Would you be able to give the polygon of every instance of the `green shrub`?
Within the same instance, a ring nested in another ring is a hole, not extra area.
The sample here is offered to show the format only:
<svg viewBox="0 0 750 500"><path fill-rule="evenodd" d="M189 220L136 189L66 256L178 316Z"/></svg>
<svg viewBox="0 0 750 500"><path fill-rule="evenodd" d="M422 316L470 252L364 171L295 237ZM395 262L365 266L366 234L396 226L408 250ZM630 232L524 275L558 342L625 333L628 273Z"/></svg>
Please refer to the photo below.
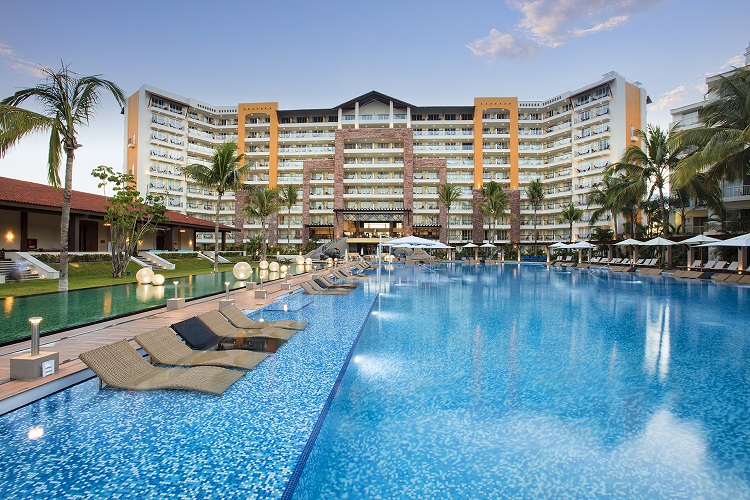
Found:
<svg viewBox="0 0 750 500"><path fill-rule="evenodd" d="M190 258L196 258L197 256L196 252L161 252L154 254L159 257L168 260L174 260Z"/></svg>

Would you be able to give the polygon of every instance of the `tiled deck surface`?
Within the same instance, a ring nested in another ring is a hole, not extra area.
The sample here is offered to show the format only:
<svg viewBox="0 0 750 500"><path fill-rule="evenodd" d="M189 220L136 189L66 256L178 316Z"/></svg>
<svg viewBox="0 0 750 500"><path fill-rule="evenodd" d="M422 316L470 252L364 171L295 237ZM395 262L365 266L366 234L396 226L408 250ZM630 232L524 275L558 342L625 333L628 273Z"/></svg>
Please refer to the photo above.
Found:
<svg viewBox="0 0 750 500"><path fill-rule="evenodd" d="M53 375L33 381L9 380L10 358L29 352L30 348L29 341L8 345L0 348L0 402L24 392L55 381L87 368L77 357L81 353L111 343L123 338L131 339L137 334L174 323L218 308L218 301L226 297L222 294L187 302L184 309L168 311L166 307L70 330L42 337L39 351L54 351L59 353L60 370ZM235 300L235 305L241 309L258 309L281 298L290 292L280 289L284 282L280 281L263 286L268 293L267 299L255 299L254 290L238 289L230 292L230 298ZM289 283L296 287L301 282L311 279L311 274L308 273L289 278ZM131 341L134 347L140 347Z"/></svg>

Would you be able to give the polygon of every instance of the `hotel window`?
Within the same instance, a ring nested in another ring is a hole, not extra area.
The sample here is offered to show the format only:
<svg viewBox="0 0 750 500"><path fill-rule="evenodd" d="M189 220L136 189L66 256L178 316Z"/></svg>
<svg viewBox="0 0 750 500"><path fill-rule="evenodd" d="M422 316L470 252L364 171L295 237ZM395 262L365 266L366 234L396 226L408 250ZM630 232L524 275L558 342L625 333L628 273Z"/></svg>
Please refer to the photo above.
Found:
<svg viewBox="0 0 750 500"><path fill-rule="evenodd" d="M280 123L284 124L288 124L292 123L291 118L289 117L284 117L280 118Z"/></svg>
<svg viewBox="0 0 750 500"><path fill-rule="evenodd" d="M456 120L456 114L445 114L444 117L445 120L449 120L454 121Z"/></svg>
<svg viewBox="0 0 750 500"><path fill-rule="evenodd" d="M307 123L307 117L302 116L300 117L296 117L295 120L296 123Z"/></svg>
<svg viewBox="0 0 750 500"><path fill-rule="evenodd" d="M313 116L312 118L312 122L315 123L323 123L324 119L323 120L323 116Z"/></svg>
<svg viewBox="0 0 750 500"><path fill-rule="evenodd" d="M412 121L422 121L423 119L423 115L421 114L415 114L413 115L412 116Z"/></svg>
<svg viewBox="0 0 750 500"><path fill-rule="evenodd" d="M469 114L471 113L467 114L461 114L460 117L461 120L473 120L473 114Z"/></svg>
<svg viewBox="0 0 750 500"><path fill-rule="evenodd" d="M388 120L389 118L389 114L378 114L377 117L378 120Z"/></svg>
<svg viewBox="0 0 750 500"><path fill-rule="evenodd" d="M353 121L355 117L353 116L355 115L343 115L344 120L347 121Z"/></svg>
<svg viewBox="0 0 750 500"><path fill-rule="evenodd" d="M440 115L438 114L428 114L427 116L427 120L432 121L437 121L441 119Z"/></svg>
<svg viewBox="0 0 750 500"><path fill-rule="evenodd" d="M364 114L366 115L360 115L360 120L368 121L373 119L373 115L369 114Z"/></svg>

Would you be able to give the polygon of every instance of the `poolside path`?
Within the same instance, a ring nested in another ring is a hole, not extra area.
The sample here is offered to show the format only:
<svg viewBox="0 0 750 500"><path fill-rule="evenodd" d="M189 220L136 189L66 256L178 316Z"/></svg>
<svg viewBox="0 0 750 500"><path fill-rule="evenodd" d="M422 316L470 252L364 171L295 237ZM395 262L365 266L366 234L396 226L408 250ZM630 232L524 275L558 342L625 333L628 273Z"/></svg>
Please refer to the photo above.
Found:
<svg viewBox="0 0 750 500"><path fill-rule="evenodd" d="M222 294L186 302L186 308L168 311L165 307L78 328L71 329L41 338L40 351L54 351L59 353L60 367L59 371L53 375L33 381L10 380L10 358L30 352L30 341L25 341L0 347L0 409L3 401L33 390L38 390L47 384L52 384L86 369L85 365L78 359L80 353L111 343L123 338L132 339L135 335L180 321L218 308L218 301L226 297ZM288 294L288 290L282 290L283 280L263 285L268 294L266 299L255 299L254 290L238 289L230 291L230 298L235 299L235 305L241 309L257 309L269 304ZM296 289L301 282L311 279L312 273L304 273L290 278L288 282ZM131 339L131 343L135 348L140 347Z"/></svg>

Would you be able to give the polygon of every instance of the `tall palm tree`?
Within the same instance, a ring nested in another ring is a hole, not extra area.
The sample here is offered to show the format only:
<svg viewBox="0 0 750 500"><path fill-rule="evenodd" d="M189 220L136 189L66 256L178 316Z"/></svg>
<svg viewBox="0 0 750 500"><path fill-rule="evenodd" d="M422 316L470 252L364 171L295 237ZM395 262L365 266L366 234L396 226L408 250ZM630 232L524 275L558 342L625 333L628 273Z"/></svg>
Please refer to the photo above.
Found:
<svg viewBox="0 0 750 500"><path fill-rule="evenodd" d="M290 244L290 234L291 214L291 210L299 201L298 189L296 185L288 184L280 188L278 192L280 204L287 209L288 213L287 220L287 231L288 247Z"/></svg>
<svg viewBox="0 0 750 500"><path fill-rule="evenodd" d="M532 206L534 213L534 225L535 241L538 241L537 220L537 211L545 197L546 193L543 185L541 179L533 179L526 188L527 197Z"/></svg>
<svg viewBox="0 0 750 500"><path fill-rule="evenodd" d="M573 238L572 236L573 224L581 220L583 216L583 211L572 204L574 203L570 203L561 211L559 219L561 222L565 222L569 223L569 228L570 242Z"/></svg>
<svg viewBox="0 0 750 500"><path fill-rule="evenodd" d="M446 235L446 245L450 240L450 211L452 204L460 199L462 195L462 190L457 186L447 183L443 183L438 186L438 200L445 205L447 210Z"/></svg>
<svg viewBox="0 0 750 500"><path fill-rule="evenodd" d="M750 67L736 69L727 75L720 76L708 83L708 95L711 97L699 112L699 116L704 126L690 130L680 131L674 134L673 141L676 148L694 151L679 162L675 171L674 183L677 188L685 187L696 173L705 172L706 179L712 182L731 181L741 179L750 173Z"/></svg>
<svg viewBox="0 0 750 500"><path fill-rule="evenodd" d="M185 167L184 172L186 176L205 188L217 190L217 197L215 217L215 230L214 273L218 273L219 245L219 219L222 197L227 190L236 190L240 188L242 176L248 171L249 165L238 166L244 157L243 153L237 154L238 145L234 142L226 142L216 147L211 161L211 166L200 164L192 164Z"/></svg>
<svg viewBox="0 0 750 500"><path fill-rule="evenodd" d="M258 218L261 222L261 260L266 260L267 244L267 227L269 218L278 211L280 207L278 189L258 186L254 186L247 192L245 203L245 211L248 216L252 218Z"/></svg>
<svg viewBox="0 0 750 500"><path fill-rule="evenodd" d="M62 150L66 157L65 175L61 216L60 243L60 266L59 291L68 291L68 260L70 209L73 167L76 149L82 146L77 140L77 127L87 125L100 103L103 93L110 93L121 107L125 105L125 97L122 91L115 83L101 78L101 75L81 76L71 71L64 63L59 71L46 67L39 68L45 79L36 86L20 90L0 102L0 158L23 137L37 133L50 133L48 156L48 182L57 189L61 184L59 172ZM18 107L29 99L35 100L41 111L37 112Z"/></svg>
<svg viewBox="0 0 750 500"><path fill-rule="evenodd" d="M610 175L605 175L602 181L602 186L593 188L587 195L588 206L595 205L599 206L591 214L589 223L593 226L598 220L602 219L605 214L609 213L613 222L613 234L615 239L618 239L618 215L623 213L623 207L619 204L621 200L618 196L619 185L623 182L623 178L619 176L614 177Z"/></svg>
<svg viewBox="0 0 750 500"><path fill-rule="evenodd" d="M503 190L502 186L494 181L491 181L482 187L482 194L484 199L479 205L479 210L490 219L490 234L489 243L494 243L496 225L499 218L509 215L507 211L509 203L509 199L507 193Z"/></svg>
<svg viewBox="0 0 750 500"><path fill-rule="evenodd" d="M666 133L658 126L649 125L647 132L639 130L635 132L641 139L644 148L635 145L628 147L620 161L610 166L608 170L612 174L623 174L634 181L641 180L650 187L647 198L652 198L655 190L657 194L661 217L661 231L663 238L669 234L669 218L666 203L668 179L671 173L678 163L683 151L674 141L669 141L669 136L675 132L675 126Z"/></svg>

